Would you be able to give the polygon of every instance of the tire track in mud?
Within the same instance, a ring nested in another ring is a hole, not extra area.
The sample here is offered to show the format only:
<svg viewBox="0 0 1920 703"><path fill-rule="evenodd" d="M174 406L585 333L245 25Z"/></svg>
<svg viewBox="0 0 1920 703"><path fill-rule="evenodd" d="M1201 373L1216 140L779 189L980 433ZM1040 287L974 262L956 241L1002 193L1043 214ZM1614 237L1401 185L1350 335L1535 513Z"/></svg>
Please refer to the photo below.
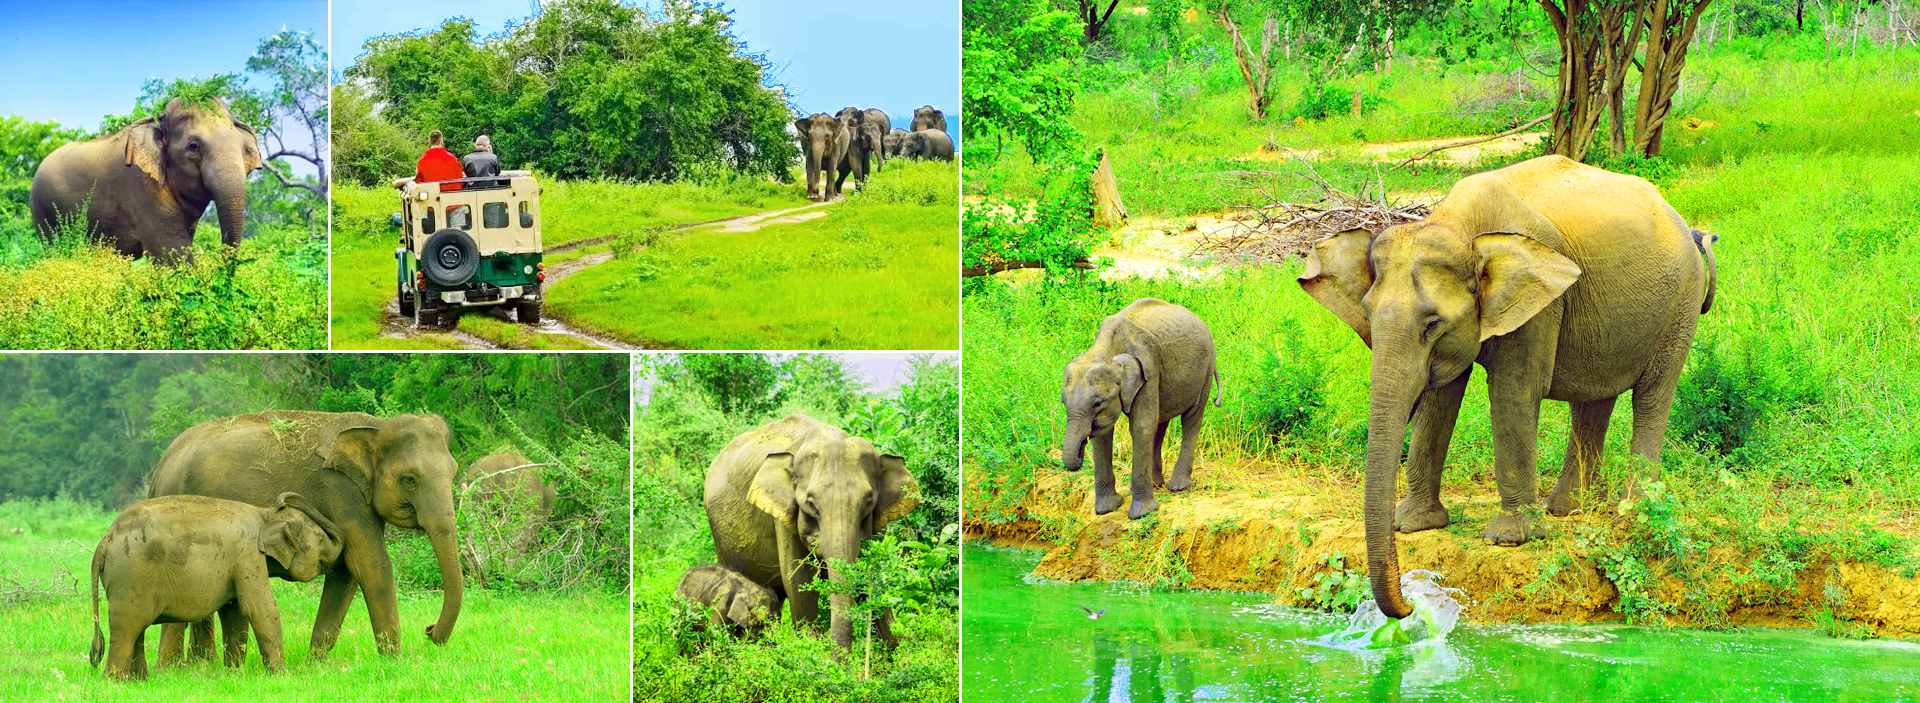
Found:
<svg viewBox="0 0 1920 703"><path fill-rule="evenodd" d="M676 232L711 227L723 232L751 232L770 225L801 222L826 216L826 211L816 209L832 203L810 203L804 206L765 211L716 220L673 226L665 231ZM422 330L414 325L412 320L399 314L397 299L388 299L381 322L381 337L409 340L427 334L446 334L467 349L484 350L500 350L517 348L486 339L454 327ZM572 325L548 312L543 312L542 321L533 327L537 333L569 337L598 348L612 350L643 350L649 347L586 331ZM612 250L582 255L556 264L547 269L543 290L549 290L563 280L585 269L605 263L613 258ZM607 234L567 243L546 250L547 254L561 253L610 242L621 235ZM511 324L519 324L501 305L466 313L488 315Z"/></svg>

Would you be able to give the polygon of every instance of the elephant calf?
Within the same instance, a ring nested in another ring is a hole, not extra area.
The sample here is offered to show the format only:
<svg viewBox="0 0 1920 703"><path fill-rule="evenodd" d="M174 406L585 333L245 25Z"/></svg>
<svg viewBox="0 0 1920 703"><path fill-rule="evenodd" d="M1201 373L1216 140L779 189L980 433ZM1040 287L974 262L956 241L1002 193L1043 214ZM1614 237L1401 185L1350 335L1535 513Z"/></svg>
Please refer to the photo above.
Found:
<svg viewBox="0 0 1920 703"><path fill-rule="evenodd" d="M152 624L198 622L218 613L222 622L227 666L238 667L244 657L246 623L252 626L268 671L284 669L280 613L268 583L269 576L305 582L332 568L342 549L337 528L297 493L283 493L272 508L201 496L167 496L134 503L116 519L95 550L90 572L95 631L89 657L96 667L106 655L108 678L146 678L145 633ZM99 592L103 584L109 600L110 650L99 628Z"/></svg>
<svg viewBox="0 0 1920 703"><path fill-rule="evenodd" d="M676 595L686 601L707 606L711 609L714 626L731 626L735 631L749 634L757 632L765 626L779 610L781 603L780 597L772 591L739 574L718 565L706 565L691 569L683 577L676 590Z"/></svg>
<svg viewBox="0 0 1920 703"><path fill-rule="evenodd" d="M1162 484L1174 492L1191 488L1191 469L1208 396L1218 381L1214 341L1208 326L1185 307L1146 297L1102 321L1093 346L1066 366L1062 399L1069 416L1063 447L1064 469L1075 472L1082 466L1082 451L1091 440L1095 465L1095 514L1105 514L1120 507L1112 466L1112 435L1120 415L1129 415L1133 450L1129 518L1134 520L1158 508L1152 489ZM1172 418L1182 418L1181 450L1171 479L1162 478L1161 447Z"/></svg>

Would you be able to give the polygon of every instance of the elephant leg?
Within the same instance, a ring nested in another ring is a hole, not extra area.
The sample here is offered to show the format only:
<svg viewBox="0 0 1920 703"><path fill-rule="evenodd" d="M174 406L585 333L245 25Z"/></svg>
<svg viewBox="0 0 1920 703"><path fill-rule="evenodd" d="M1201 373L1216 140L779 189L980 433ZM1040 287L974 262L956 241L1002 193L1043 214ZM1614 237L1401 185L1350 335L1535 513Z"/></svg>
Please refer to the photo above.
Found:
<svg viewBox="0 0 1920 703"><path fill-rule="evenodd" d="M221 607L218 612L223 645L223 663L230 668L240 668L244 663L248 629L237 599Z"/></svg>
<svg viewBox="0 0 1920 703"><path fill-rule="evenodd" d="M1697 316L1687 315L1671 325L1659 342L1659 349L1647 370L1633 388L1631 401L1633 414L1630 452L1646 461L1648 470L1659 467L1671 408L1695 331ZM1629 477L1622 499L1637 500L1639 496L1636 477Z"/></svg>
<svg viewBox="0 0 1920 703"><path fill-rule="evenodd" d="M1192 487L1191 474L1197 451L1197 444L1204 421L1205 403L1204 401L1189 410L1181 416L1181 444L1173 473L1166 485L1169 490L1178 492L1188 490Z"/></svg>
<svg viewBox="0 0 1920 703"><path fill-rule="evenodd" d="M160 668L172 667L180 664L184 651L186 628L186 623L168 623L161 626L162 632L159 646L158 663Z"/></svg>
<svg viewBox="0 0 1920 703"><path fill-rule="evenodd" d="M1113 461L1113 434L1109 431L1094 435L1091 441L1094 464L1094 479L1095 515L1102 515L1118 509L1123 501L1116 491Z"/></svg>
<svg viewBox="0 0 1920 703"><path fill-rule="evenodd" d="M1604 446L1610 417L1618 398L1607 398L1595 401L1570 403L1571 429L1561 474L1546 503L1546 512L1557 517L1567 517L1582 506L1579 496L1584 488L1595 485L1597 470Z"/></svg>
<svg viewBox="0 0 1920 703"><path fill-rule="evenodd" d="M310 657L315 660L324 660L336 642L348 610L357 589L357 582L351 573L342 564L324 577L322 593L310 639Z"/></svg>
<svg viewBox="0 0 1920 703"><path fill-rule="evenodd" d="M1163 452L1166 435L1172 420L1168 418L1159 422L1155 430L1151 451L1152 485L1156 487L1162 487L1166 485L1163 466Z"/></svg>
<svg viewBox="0 0 1920 703"><path fill-rule="evenodd" d="M1134 413L1130 415L1130 432L1133 445L1130 489L1131 501L1128 512L1129 519L1137 519L1157 509L1159 504L1153 493L1153 480L1158 458L1155 439L1159 437L1158 409L1157 398L1151 396L1152 390L1142 390L1136 398L1133 405Z"/></svg>
<svg viewBox="0 0 1920 703"><path fill-rule="evenodd" d="M1492 435L1495 451L1495 476L1501 499L1500 514L1494 518L1483 532L1483 538L1492 544L1507 545L1523 544L1533 538L1532 520L1522 511L1537 504L1537 471L1536 467L1539 399L1523 397L1494 398L1490 408Z"/></svg>
<svg viewBox="0 0 1920 703"><path fill-rule="evenodd" d="M277 673L285 669L281 616L269 585L265 564L261 561L237 574L235 584L239 609L251 626L259 647L265 668L270 672Z"/></svg>
<svg viewBox="0 0 1920 703"><path fill-rule="evenodd" d="M134 677L133 660L138 646L138 651L144 661L144 633L146 626L129 625L123 620L109 620L109 644L105 664L105 676L109 679L122 679Z"/></svg>
<svg viewBox="0 0 1920 703"><path fill-rule="evenodd" d="M1460 408L1471 374L1470 368L1454 380L1437 388L1430 388L1423 392L1412 417L1409 448L1406 466L1409 488L1408 496L1400 502L1395 511L1394 530L1409 533L1440 528L1450 524L1450 515L1439 498L1445 463Z"/></svg>
<svg viewBox="0 0 1920 703"><path fill-rule="evenodd" d="M130 675L135 680L144 680L148 678L149 673L145 642L146 633L148 628L142 627L133 635L130 667Z"/></svg>
<svg viewBox="0 0 1920 703"><path fill-rule="evenodd" d="M399 631L397 590L390 560L382 542L374 542L375 548L358 550L357 555L349 556L346 561L364 597L377 647L382 654L391 656L399 653Z"/></svg>
<svg viewBox="0 0 1920 703"><path fill-rule="evenodd" d="M189 627L191 634L187 658L191 661L211 661L214 657L214 642L215 638L214 629L215 618L210 616L202 620L191 623Z"/></svg>

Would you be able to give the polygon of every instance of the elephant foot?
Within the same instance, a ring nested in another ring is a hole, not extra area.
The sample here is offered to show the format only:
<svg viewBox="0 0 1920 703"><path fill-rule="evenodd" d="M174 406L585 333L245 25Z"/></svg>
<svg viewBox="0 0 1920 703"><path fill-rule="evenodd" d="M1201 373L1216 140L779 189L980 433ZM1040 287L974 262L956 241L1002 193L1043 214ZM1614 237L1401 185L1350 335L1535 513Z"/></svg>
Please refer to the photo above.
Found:
<svg viewBox="0 0 1920 703"><path fill-rule="evenodd" d="M1188 472L1176 470L1174 476L1167 482L1166 486L1170 491L1179 492L1185 491L1192 488L1193 482Z"/></svg>
<svg viewBox="0 0 1920 703"><path fill-rule="evenodd" d="M1112 512L1120 507L1123 499L1116 493L1104 494L1096 493L1094 504L1094 511L1096 515L1103 515Z"/></svg>
<svg viewBox="0 0 1920 703"><path fill-rule="evenodd" d="M1158 509L1159 505L1158 501L1150 495L1140 499L1136 499L1132 501L1128 511L1128 515L1129 519L1138 519L1145 515Z"/></svg>
<svg viewBox="0 0 1920 703"><path fill-rule="evenodd" d="M1441 528L1450 524L1450 515L1444 506L1437 501L1417 503L1412 497L1402 500L1395 510L1394 530L1403 533L1410 533Z"/></svg>
<svg viewBox="0 0 1920 703"><path fill-rule="evenodd" d="M1557 486L1544 505L1546 512L1555 517L1565 517L1581 510L1582 506L1581 502L1574 498L1571 490L1561 490Z"/></svg>
<svg viewBox="0 0 1920 703"><path fill-rule="evenodd" d="M1528 516L1517 513L1502 513L1491 521L1483 532L1483 540L1491 544L1508 546L1524 544L1535 536L1531 520Z"/></svg>

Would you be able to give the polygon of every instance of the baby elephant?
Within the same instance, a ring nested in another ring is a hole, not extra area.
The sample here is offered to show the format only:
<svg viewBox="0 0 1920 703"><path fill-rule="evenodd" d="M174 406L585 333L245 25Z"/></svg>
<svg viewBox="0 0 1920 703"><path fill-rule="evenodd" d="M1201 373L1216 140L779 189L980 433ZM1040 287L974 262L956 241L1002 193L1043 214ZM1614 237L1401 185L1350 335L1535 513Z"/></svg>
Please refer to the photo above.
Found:
<svg viewBox="0 0 1920 703"><path fill-rule="evenodd" d="M144 638L147 629L153 624L197 622L220 614L227 666L238 667L244 656L247 623L251 623L268 671L284 668L280 614L268 583L269 575L292 581L310 581L335 564L343 548L337 527L295 492L282 493L272 508L215 498L183 495L149 499L133 504L116 519L95 550L91 571L95 631L89 660L97 667L105 653L107 677L144 679L147 673ZM109 603L110 648L105 644L99 625L99 592L103 582Z"/></svg>
<svg viewBox="0 0 1920 703"><path fill-rule="evenodd" d="M718 565L706 565L691 569L681 580L676 590L676 595L687 601L708 606L713 612L713 624L717 626L731 626L735 631L751 634L763 628L779 610L780 600L774 592L737 573Z"/></svg>
<svg viewBox="0 0 1920 703"><path fill-rule="evenodd" d="M1208 395L1218 380L1213 337L1207 325L1185 307L1149 298L1137 301L1102 322L1092 347L1066 365L1062 398L1069 417L1062 451L1065 470L1076 471L1081 467L1083 448L1092 441L1095 467L1095 514L1104 514L1119 508L1121 500L1115 489L1112 462L1113 429L1122 412L1130 418L1132 459L1130 519L1137 519L1159 507L1152 490L1160 484L1175 492L1191 488L1191 471ZM1172 479L1162 479L1161 448L1171 419L1181 417L1181 447Z"/></svg>

